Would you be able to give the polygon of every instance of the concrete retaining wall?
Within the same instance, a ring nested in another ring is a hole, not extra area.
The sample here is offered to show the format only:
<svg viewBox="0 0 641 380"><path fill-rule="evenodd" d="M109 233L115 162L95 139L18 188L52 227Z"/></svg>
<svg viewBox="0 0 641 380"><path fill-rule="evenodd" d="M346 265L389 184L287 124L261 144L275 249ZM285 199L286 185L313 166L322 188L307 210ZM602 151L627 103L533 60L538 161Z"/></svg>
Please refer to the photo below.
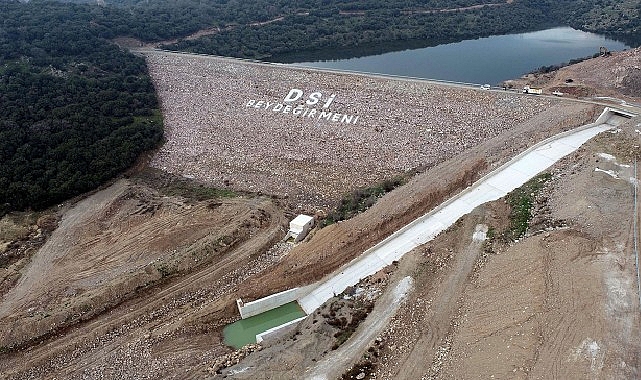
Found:
<svg viewBox="0 0 641 380"><path fill-rule="evenodd" d="M622 122L622 118L629 117L625 113L606 108L598 118L596 122L568 131L557 134L527 149L474 183L474 184L422 216L413 221L365 252L330 276L319 283L316 288L306 296L297 300L305 312L309 314L334 295L342 292L348 286L358 282L362 278L374 273L383 267L399 259L407 252L431 240L461 217L470 212L478 205L501 198L553 164L562 157L576 150L585 142L599 133L617 126Z"/></svg>
<svg viewBox="0 0 641 380"><path fill-rule="evenodd" d="M271 310L288 303L294 301L303 296L309 293L311 289L308 287L303 287L301 288L295 288L278 293L253 301L245 303L241 299L237 299L237 305L242 319L244 319Z"/></svg>
<svg viewBox="0 0 641 380"><path fill-rule="evenodd" d="M296 288L269 296L243 305L241 299L237 301L242 318L261 313L297 299L305 312L309 314L334 295L341 292L348 285L356 283L361 278L376 271L403 256L403 254L433 238L441 231L478 205L499 198L524 183L537 173L553 164L556 160L574 150L598 133L619 125L621 117L628 118L636 115L607 107L595 122L553 136L527 149L480 179L472 186L446 201L430 212L413 221L365 252L323 282L303 288ZM542 154L534 160L540 168L526 170L527 174L511 168L522 159L544 149L552 148L562 138L580 134L584 131L588 132L585 137L580 137L577 146L569 145L572 149L566 152L567 147L555 148L565 152L552 158ZM488 192L497 194L484 195L489 199L471 199L462 206L463 211L447 217L441 215L433 227L424 223L441 214L450 206L465 197L469 197L472 192L480 190L480 184L502 175L510 177L512 181L518 182L504 189L503 179L490 186ZM256 336L257 341L278 339L292 330L304 317L273 328ZM413 236L405 238L402 235L418 228L423 236ZM384 249L387 244L397 241L398 248ZM380 254L376 251L387 251Z"/></svg>
<svg viewBox="0 0 641 380"><path fill-rule="evenodd" d="M271 328L260 334L256 335L256 342L261 343L265 341L273 341L281 338L285 335L289 333L294 330L298 323L306 318L306 316L291 321L281 325Z"/></svg>

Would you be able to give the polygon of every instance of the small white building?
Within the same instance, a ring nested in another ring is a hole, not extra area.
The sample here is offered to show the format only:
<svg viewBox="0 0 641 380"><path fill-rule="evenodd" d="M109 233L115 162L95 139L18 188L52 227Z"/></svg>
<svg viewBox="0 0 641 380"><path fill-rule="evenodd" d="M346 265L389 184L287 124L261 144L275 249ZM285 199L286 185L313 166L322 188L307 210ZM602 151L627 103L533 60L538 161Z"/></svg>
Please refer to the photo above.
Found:
<svg viewBox="0 0 641 380"><path fill-rule="evenodd" d="M289 235L294 238L295 242L303 240L313 226L314 222L314 218L308 215L300 214L294 219L290 222L289 231Z"/></svg>

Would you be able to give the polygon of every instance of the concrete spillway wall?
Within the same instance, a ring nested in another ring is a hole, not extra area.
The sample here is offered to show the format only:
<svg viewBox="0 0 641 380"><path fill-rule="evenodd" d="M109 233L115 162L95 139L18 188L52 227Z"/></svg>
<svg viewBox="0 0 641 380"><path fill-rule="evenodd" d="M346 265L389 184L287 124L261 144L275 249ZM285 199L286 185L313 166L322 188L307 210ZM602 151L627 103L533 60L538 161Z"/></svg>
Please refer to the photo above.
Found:
<svg viewBox="0 0 641 380"><path fill-rule="evenodd" d="M296 327L298 323L306 318L306 316L291 321L281 325L271 328L260 334L256 335L256 342L261 343L265 341L270 341L272 342L286 335L292 331Z"/></svg>
<svg viewBox="0 0 641 380"><path fill-rule="evenodd" d="M464 215L470 212L476 207L487 202L499 199L551 166L561 158L575 151L584 143L599 133L618 126L627 119L636 115L606 107L595 122L553 136L529 148L476 182L474 184L428 213L418 218L368 250L335 273L318 283L311 292L297 301L308 315L329 299L365 277L398 260L407 252L430 241Z"/></svg>
<svg viewBox="0 0 641 380"><path fill-rule="evenodd" d="M238 307L243 319L273 309L296 299L306 314L310 314L326 301L362 279L399 259L406 253L431 240L461 217L480 205L503 197L555 163L561 158L575 151L584 143L599 133L617 127L627 119L637 116L624 111L606 108L595 122L572 130L560 133L529 148L482 178L460 193L446 201L433 210L408 224L331 275L317 283L301 288L295 288L247 303L237 300ZM290 331L304 317L276 327L256 336L258 341L277 338Z"/></svg>
<svg viewBox="0 0 641 380"><path fill-rule="evenodd" d="M294 301L310 292L310 287L303 287L301 288L296 288L273 294L269 296L253 301L245 303L241 299L237 299L237 306L242 319L248 318L276 308L288 303Z"/></svg>

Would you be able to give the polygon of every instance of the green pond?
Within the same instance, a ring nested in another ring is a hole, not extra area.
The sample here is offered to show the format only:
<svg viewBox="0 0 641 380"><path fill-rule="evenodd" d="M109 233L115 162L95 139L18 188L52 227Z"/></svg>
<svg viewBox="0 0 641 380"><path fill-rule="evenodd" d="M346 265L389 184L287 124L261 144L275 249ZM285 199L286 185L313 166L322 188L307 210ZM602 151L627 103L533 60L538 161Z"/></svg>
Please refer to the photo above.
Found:
<svg viewBox="0 0 641 380"><path fill-rule="evenodd" d="M279 307L246 319L242 319L226 326L223 330L224 339L224 343L237 349L249 343L256 343L256 335L264 332L269 329L291 321L306 315L297 302L293 301Z"/></svg>

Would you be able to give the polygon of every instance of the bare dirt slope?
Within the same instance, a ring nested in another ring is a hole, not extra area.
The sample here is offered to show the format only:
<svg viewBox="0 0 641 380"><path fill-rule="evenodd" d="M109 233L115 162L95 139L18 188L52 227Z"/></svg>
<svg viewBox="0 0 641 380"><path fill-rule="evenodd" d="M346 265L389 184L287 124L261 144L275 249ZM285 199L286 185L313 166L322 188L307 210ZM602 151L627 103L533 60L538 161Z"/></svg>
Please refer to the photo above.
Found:
<svg viewBox="0 0 641 380"><path fill-rule="evenodd" d="M494 243L495 254L479 258L479 265L469 277L463 290L454 298L450 313L439 317L435 312L443 308L441 293L450 279L459 275L457 257L466 254L447 235L470 235L465 225L451 231L434 243L433 251L450 249L453 257L439 275L444 279L437 282L419 271L417 275L416 293L405 310L401 310L385 336L395 348L385 352L376 378L441 378L445 379L518 378L564 379L577 378L637 378L641 370L641 346L638 342L641 335L633 246L633 193L630 177L634 175L629 165L633 154L639 154L639 136L631 129L632 123L619 134L606 133L569 158L564 159L553 171L553 178L537 200L535 224L530 226L530 237L508 245ZM500 220L507 216L499 202L486 208L484 221L500 232ZM493 214L498 220L487 220ZM404 331L402 326L413 326ZM552 226L567 225L561 229Z"/></svg>
<svg viewBox="0 0 641 380"><path fill-rule="evenodd" d="M117 182L104 191L99 192L89 200L82 201L68 212L66 213L59 226L46 243L33 258L30 264L25 270L16 286L12 288L10 292L4 296L3 301L0 305L0 318L21 307L28 308L30 299L36 298L53 285L42 280L42 273L51 273L55 263L63 260L74 247L66 244L70 240L76 240L80 234L85 233L85 227L95 215L103 212L107 205L124 192L126 188L126 182L122 180Z"/></svg>
<svg viewBox="0 0 641 380"><path fill-rule="evenodd" d="M225 298L242 279L269 266L276 257L265 256L267 249L282 236L286 220L269 198L235 198L194 202L178 196L165 196L147 187L122 180L78 203L65 213L59 227L41 250L36 253L20 281L2 300L2 314L1 347L14 348L0 360L1 373L19 377L58 373L65 376L75 376L90 370L108 376L124 371L131 374L143 372L150 362L143 360L130 368L122 367L124 357L140 350L130 345L134 340L147 335L147 348L156 351L158 356L169 355L179 357L184 345L184 327L172 325L184 319L199 326L201 319L210 316L220 324L232 299ZM166 353L164 344L174 332L172 350ZM47 343L25 352L20 349L42 341ZM148 368L154 373L160 368L158 364Z"/></svg>
<svg viewBox="0 0 641 380"><path fill-rule="evenodd" d="M507 82L519 88L526 84L537 87L543 87L549 94L555 90L566 94L563 96L590 97L613 97L637 103L641 102L641 48L618 52L614 52L609 55L589 59L574 65L567 66L553 72L544 74L530 74L518 80Z"/></svg>

